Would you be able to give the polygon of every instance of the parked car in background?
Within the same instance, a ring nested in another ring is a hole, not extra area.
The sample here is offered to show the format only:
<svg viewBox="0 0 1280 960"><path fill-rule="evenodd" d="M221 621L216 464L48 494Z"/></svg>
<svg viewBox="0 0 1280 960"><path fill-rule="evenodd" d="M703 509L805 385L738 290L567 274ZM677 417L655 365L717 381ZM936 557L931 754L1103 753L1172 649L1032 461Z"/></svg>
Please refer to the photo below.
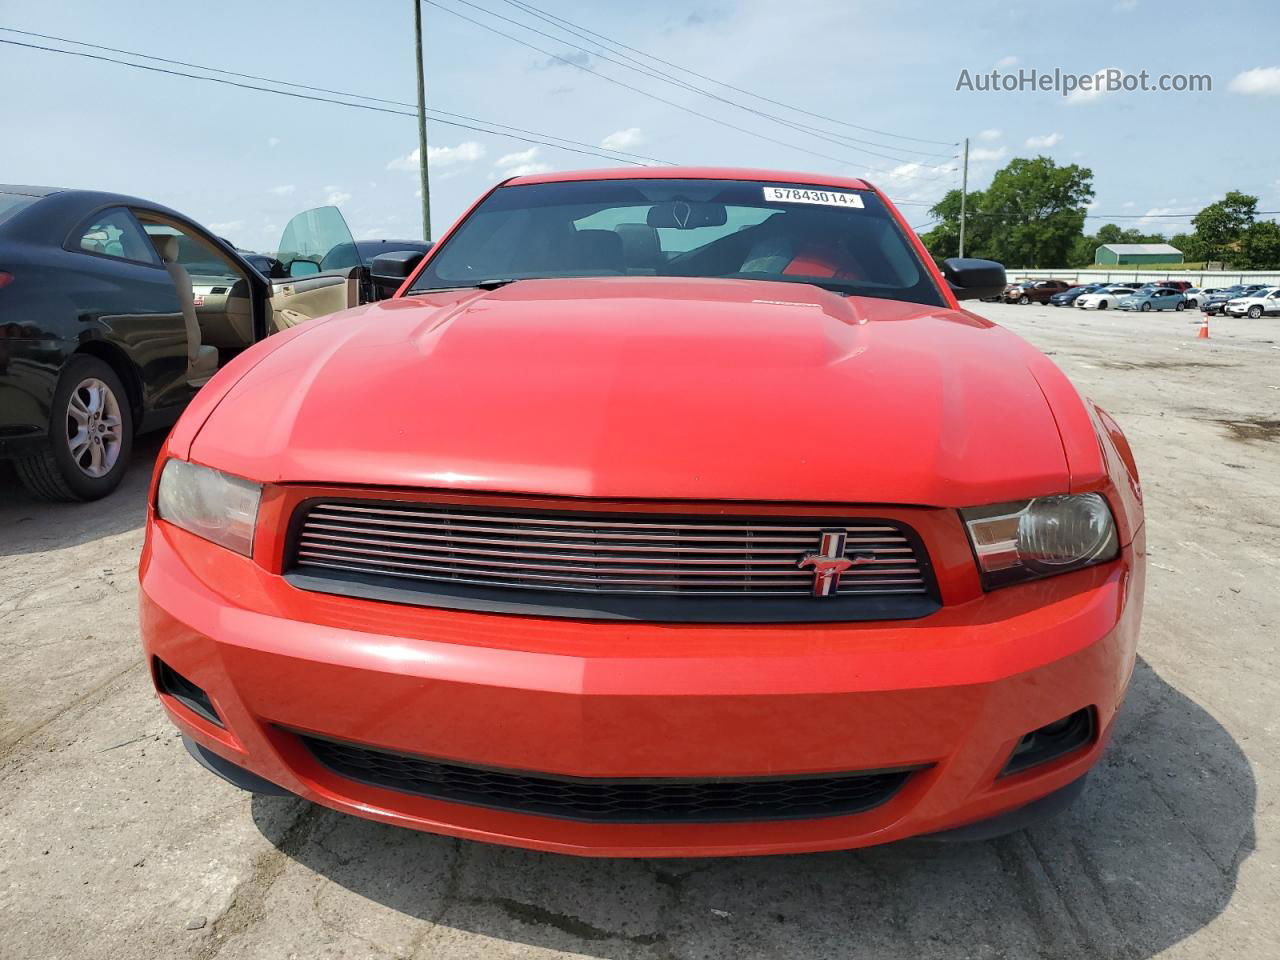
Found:
<svg viewBox="0 0 1280 960"><path fill-rule="evenodd" d="M1116 305L1117 309L1124 310L1148 312L1154 310L1172 310L1181 311L1185 309L1186 302L1184 297L1180 291L1170 288L1158 287L1156 288L1140 290L1121 300Z"/></svg>
<svg viewBox="0 0 1280 960"><path fill-rule="evenodd" d="M366 257L386 244L354 245L337 209L304 214L291 235L300 244L322 245L331 258L304 277L269 278L228 242L179 212L147 200L104 192L0 185L0 458L13 459L19 478L34 495L53 500L90 500L106 495L121 482L135 434L170 426L204 382L256 341L298 323L378 298L379 290L394 292L422 252L391 251L399 276L377 277ZM327 225L328 233L307 239L307 226Z"/></svg>
<svg viewBox="0 0 1280 960"><path fill-rule="evenodd" d="M397 298L363 308L356 323L339 316L277 350L270 341L176 425L159 457L139 576L143 647L159 700L194 755L230 782L421 830L560 853L617 857L751 855L850 848L954 829L970 838L1010 831L1071 802L1102 755L1134 669L1146 557L1138 472L1119 426L1025 340L963 312L958 302L1002 289L1004 269L987 261L948 259L939 272L886 197L860 180L741 171L642 168L515 177L492 190L433 249ZM814 398L847 416L837 443ZM534 735L511 736L513 717Z"/></svg>
<svg viewBox="0 0 1280 960"><path fill-rule="evenodd" d="M982 302L1009 302L1009 295L1014 287L1020 287L1028 281L1022 280L1015 280L1006 283L1002 291L993 296L981 298Z"/></svg>
<svg viewBox="0 0 1280 960"><path fill-rule="evenodd" d="M283 264L276 258L267 254L240 250L242 257L263 276L269 279L281 279L288 276L284 269Z"/></svg>
<svg viewBox="0 0 1280 960"><path fill-rule="evenodd" d="M1015 285L1005 293L1005 302L1016 302L1021 304L1038 303L1047 303L1052 295L1065 290L1070 286L1066 281L1053 279L1046 280L1031 280Z"/></svg>
<svg viewBox="0 0 1280 960"><path fill-rule="evenodd" d="M1185 280L1164 280L1153 284L1159 287L1175 289L1184 292L1192 288L1192 282Z"/></svg>
<svg viewBox="0 0 1280 960"><path fill-rule="evenodd" d="M1270 316L1280 315L1280 288L1272 287L1257 290L1238 298L1233 298L1225 304L1225 313L1234 316L1247 316L1253 319L1257 319L1265 315Z"/></svg>
<svg viewBox="0 0 1280 960"><path fill-rule="evenodd" d="M122 478L135 433L168 426L217 369L270 331L270 284L233 248L203 226L173 210L147 200L103 192L37 187L0 186L0 310L0 456L13 460L19 477L32 493L54 500L94 499L112 491ZM196 289L218 290L214 303L197 300Z"/></svg>
<svg viewBox="0 0 1280 960"><path fill-rule="evenodd" d="M1251 295L1259 290L1266 289L1266 285L1260 284L1240 284L1218 290L1210 296L1202 299L1199 309L1210 315L1220 315L1224 313L1225 307L1230 300Z"/></svg>
<svg viewBox="0 0 1280 960"><path fill-rule="evenodd" d="M1085 294L1095 292L1104 288L1103 284L1088 284L1070 287L1066 290L1056 293L1049 297L1048 303L1056 307L1069 306L1073 305L1078 297Z"/></svg>
<svg viewBox="0 0 1280 960"><path fill-rule="evenodd" d="M1093 292L1079 295L1074 302L1075 308L1105 310L1115 305L1122 299L1132 296L1134 292L1131 288L1123 286L1108 286Z"/></svg>

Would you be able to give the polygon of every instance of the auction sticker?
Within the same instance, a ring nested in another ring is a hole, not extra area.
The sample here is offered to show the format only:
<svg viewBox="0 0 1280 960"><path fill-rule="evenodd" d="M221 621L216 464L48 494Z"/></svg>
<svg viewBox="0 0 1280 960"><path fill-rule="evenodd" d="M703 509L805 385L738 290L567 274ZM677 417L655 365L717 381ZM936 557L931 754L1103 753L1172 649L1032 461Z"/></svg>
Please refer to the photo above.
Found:
<svg viewBox="0 0 1280 960"><path fill-rule="evenodd" d="M809 188L765 186L763 189L765 201L777 202L806 203L843 207L864 208L864 202L858 193Z"/></svg>

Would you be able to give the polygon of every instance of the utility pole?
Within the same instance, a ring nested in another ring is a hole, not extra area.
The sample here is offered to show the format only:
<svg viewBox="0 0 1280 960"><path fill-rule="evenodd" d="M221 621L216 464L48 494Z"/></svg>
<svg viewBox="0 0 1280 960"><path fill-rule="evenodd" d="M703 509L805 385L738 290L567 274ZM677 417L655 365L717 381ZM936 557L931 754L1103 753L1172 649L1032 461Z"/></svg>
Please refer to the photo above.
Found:
<svg viewBox="0 0 1280 960"><path fill-rule="evenodd" d="M431 224L428 167L428 150L426 130L424 73L422 46L422 17L420 0L411 0L414 6L418 112L418 130L423 231L423 240L431 240Z"/></svg>
<svg viewBox="0 0 1280 960"><path fill-rule="evenodd" d="M964 139L963 160L962 187L959 230L959 245L958 254L959 258L964 258L966 214L967 181L969 146L969 137Z"/></svg>

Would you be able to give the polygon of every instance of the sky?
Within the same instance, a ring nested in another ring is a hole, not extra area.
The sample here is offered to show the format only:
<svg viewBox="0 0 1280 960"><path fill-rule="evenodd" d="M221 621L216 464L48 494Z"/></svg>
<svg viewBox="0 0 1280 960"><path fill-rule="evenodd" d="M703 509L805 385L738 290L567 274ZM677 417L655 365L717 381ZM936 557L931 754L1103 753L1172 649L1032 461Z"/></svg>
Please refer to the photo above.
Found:
<svg viewBox="0 0 1280 960"><path fill-rule="evenodd" d="M1089 230L1108 220L1167 234L1187 229L1189 216L1230 189L1258 195L1261 210L1280 210L1280 3L1236 0L1083 0L1073 3L778 0L433 0L423 6L428 105L492 132L494 123L534 132L515 136L428 122L433 230L437 237L490 185L517 173L624 165L615 150L667 163L738 166L864 176L898 200L912 225L929 223L928 206L960 181L957 143L970 138L969 187L980 190L1011 157L1043 155L1092 168L1096 193ZM415 118L273 94L0 43L0 86L6 93L0 149L0 181L120 191L170 205L245 248L272 252L289 217L308 207L329 203L339 206L357 238L420 238ZM0 0L0 26L370 98L365 104L411 113L416 100L412 0L182 3ZM1081 92L957 90L962 75L1054 69L1085 75L1113 67L1130 73L1211 75L1211 92ZM600 47L533 16L532 8L632 48L621 52L709 96L602 59ZM0 30L3 39L157 65L153 61ZM527 140L572 140L607 157L584 155ZM709 80L642 57L636 50L695 71ZM165 69L235 79L191 67L158 64ZM292 86L238 80L322 97ZM721 84L769 97L772 104Z"/></svg>

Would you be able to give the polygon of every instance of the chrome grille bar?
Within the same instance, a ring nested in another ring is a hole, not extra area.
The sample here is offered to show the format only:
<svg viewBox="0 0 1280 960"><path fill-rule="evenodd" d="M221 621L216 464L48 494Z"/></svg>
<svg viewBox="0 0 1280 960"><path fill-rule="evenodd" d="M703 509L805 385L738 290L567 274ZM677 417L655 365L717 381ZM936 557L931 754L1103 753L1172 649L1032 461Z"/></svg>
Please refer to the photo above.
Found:
<svg viewBox="0 0 1280 960"><path fill-rule="evenodd" d="M817 550L824 530L841 529L847 533L846 553L859 561L843 573L835 595L865 597L927 594L929 590L926 569L908 530L882 521L807 521L685 516L619 517L606 513L590 516L463 507L454 509L437 504L372 500L367 503L324 501L306 505L292 545L292 565L299 570L347 572L394 579L507 590L559 591L595 594L730 597L803 597L812 594L814 572L798 566L803 557Z"/></svg>

